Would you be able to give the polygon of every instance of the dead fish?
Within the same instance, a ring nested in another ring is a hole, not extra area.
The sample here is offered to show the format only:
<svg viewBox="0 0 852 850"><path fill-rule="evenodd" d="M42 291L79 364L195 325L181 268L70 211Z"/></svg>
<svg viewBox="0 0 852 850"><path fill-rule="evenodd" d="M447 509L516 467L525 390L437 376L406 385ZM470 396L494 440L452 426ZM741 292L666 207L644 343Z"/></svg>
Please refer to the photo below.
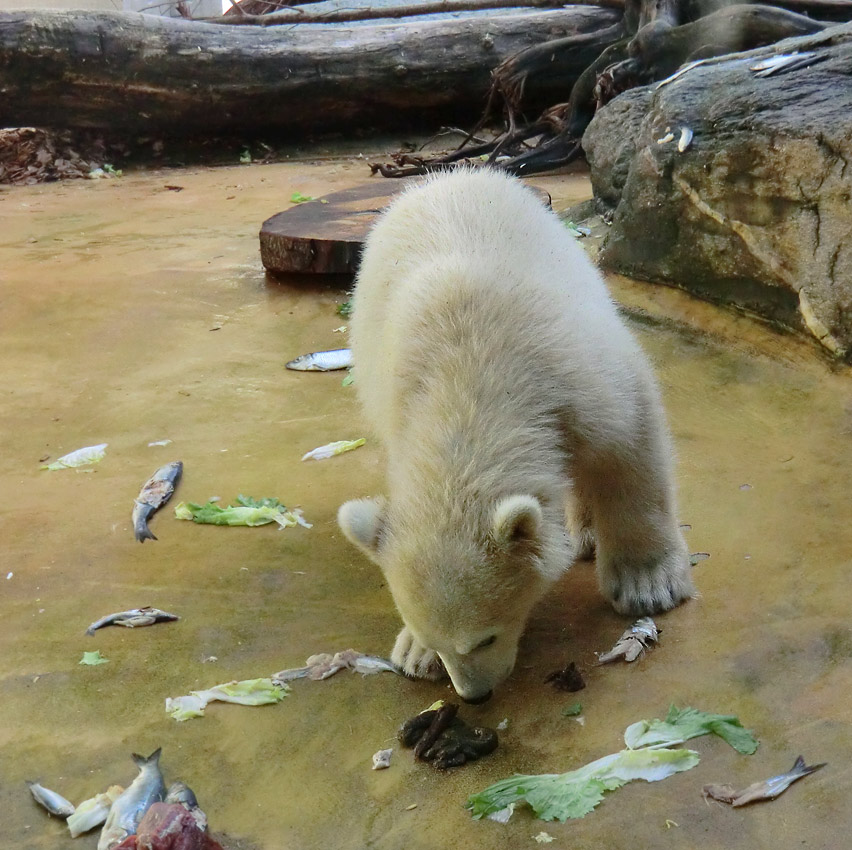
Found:
<svg viewBox="0 0 852 850"><path fill-rule="evenodd" d="M790 771L753 784L739 792L734 791L730 785L710 785L703 787L704 795L736 807L759 801L774 799L782 793L794 782L825 766L827 762L810 766L806 765L802 756L799 755Z"/></svg>
<svg viewBox="0 0 852 850"><path fill-rule="evenodd" d="M599 656L598 664L605 664L613 661L623 656L626 662L632 662L642 655L648 647L657 642L659 633L655 623L651 618L645 617L638 620L624 632L610 651Z"/></svg>
<svg viewBox="0 0 852 850"><path fill-rule="evenodd" d="M132 758L139 768L140 772L133 782L113 803L99 840L96 850L111 850L128 836L136 833L139 823L147 811L154 802L162 801L165 793L165 788L158 762L161 754L160 747L147 758L132 753Z"/></svg>
<svg viewBox="0 0 852 850"><path fill-rule="evenodd" d="M315 352L299 356L285 365L287 369L299 371L332 371L345 369L352 366L352 358L351 349L343 349Z"/></svg>
<svg viewBox="0 0 852 850"><path fill-rule="evenodd" d="M42 786L36 782L27 780L26 783L30 790L34 799L52 815L62 818L67 818L73 814L75 810L75 806L59 794Z"/></svg>
<svg viewBox="0 0 852 850"><path fill-rule="evenodd" d="M808 67L829 58L825 55L819 55L811 50L810 52L796 52L788 54L777 54L759 62L749 68L757 77L768 77Z"/></svg>
<svg viewBox="0 0 852 850"><path fill-rule="evenodd" d="M391 672L402 675L401 669L388 660L375 656L364 655L352 649L337 652L333 656L329 653L322 653L314 655L308 658L304 667L292 668L273 674L272 678L274 682L283 684L297 679L306 678L313 680L324 680L347 668L364 675L368 675L381 672Z"/></svg>
<svg viewBox="0 0 852 850"><path fill-rule="evenodd" d="M207 832L207 815L200 808L195 794L191 788L181 781L177 781L172 783L169 787L164 800L165 804L174 804L181 805L191 813L197 825L201 831Z"/></svg>
<svg viewBox="0 0 852 850"><path fill-rule="evenodd" d="M108 615L92 623L86 630L86 634L91 636L98 629L111 624L132 628L146 626L161 622L175 621L180 619L179 616L151 607L142 607Z"/></svg>
<svg viewBox="0 0 852 850"><path fill-rule="evenodd" d="M183 469L182 461L176 461L167 464L157 470L154 474L143 486L138 496L134 501L132 517L135 539L141 543L146 539L158 539L148 528L147 521L150 516L170 499L181 476Z"/></svg>
<svg viewBox="0 0 852 850"><path fill-rule="evenodd" d="M685 126L681 128L681 134L677 146L679 152L685 152L690 146L692 142L694 134L692 130L688 127Z"/></svg>

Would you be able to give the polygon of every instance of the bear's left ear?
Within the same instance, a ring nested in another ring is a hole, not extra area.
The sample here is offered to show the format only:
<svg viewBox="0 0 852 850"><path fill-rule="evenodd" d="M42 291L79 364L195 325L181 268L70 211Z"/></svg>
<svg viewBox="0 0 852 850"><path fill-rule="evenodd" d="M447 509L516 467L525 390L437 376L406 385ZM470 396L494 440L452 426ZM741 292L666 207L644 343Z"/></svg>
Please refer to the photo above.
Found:
<svg viewBox="0 0 852 850"><path fill-rule="evenodd" d="M351 500L345 503L339 508L337 518L340 527L346 537L373 560L377 561L384 525L385 503L383 498Z"/></svg>
<svg viewBox="0 0 852 850"><path fill-rule="evenodd" d="M494 509L492 521L492 537L498 545L505 546L517 543L538 543L543 517L539 500L530 495L513 495L501 499Z"/></svg>

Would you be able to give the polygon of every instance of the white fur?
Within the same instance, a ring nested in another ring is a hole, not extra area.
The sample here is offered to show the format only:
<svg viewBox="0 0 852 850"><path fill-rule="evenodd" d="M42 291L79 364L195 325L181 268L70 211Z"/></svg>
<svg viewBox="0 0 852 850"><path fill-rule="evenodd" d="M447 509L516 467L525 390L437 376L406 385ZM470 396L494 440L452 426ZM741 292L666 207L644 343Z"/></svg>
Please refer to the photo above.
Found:
<svg viewBox="0 0 852 850"><path fill-rule="evenodd" d="M355 289L350 327L356 388L369 423L385 445L387 460L387 503L351 502L342 507L338 519L347 536L381 565L405 624L392 656L413 675L436 675L441 658L461 697L482 697L513 668L518 640L532 606L570 564L577 546L590 555L593 526L600 589L620 613L647 614L669 609L693 594L687 552L675 515L671 450L658 391L647 361L618 316L599 274L556 216L517 180L487 169L442 175L404 193L381 218L368 237ZM564 498L571 487L576 504L577 542L572 544L564 529Z"/></svg>

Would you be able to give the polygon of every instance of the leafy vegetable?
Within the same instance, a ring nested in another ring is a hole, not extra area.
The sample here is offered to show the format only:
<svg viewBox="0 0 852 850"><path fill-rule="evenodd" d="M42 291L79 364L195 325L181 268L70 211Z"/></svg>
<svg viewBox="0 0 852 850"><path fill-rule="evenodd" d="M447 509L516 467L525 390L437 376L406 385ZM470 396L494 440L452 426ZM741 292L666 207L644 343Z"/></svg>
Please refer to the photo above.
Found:
<svg viewBox="0 0 852 850"><path fill-rule="evenodd" d="M295 192L291 195L290 202L295 204L299 204L318 200L312 196L308 196L299 192ZM327 205L328 201L324 199L319 199L319 202Z"/></svg>
<svg viewBox="0 0 852 850"><path fill-rule="evenodd" d="M354 381L353 369L350 369L347 374L342 380L341 385L345 387L346 386L350 386Z"/></svg>
<svg viewBox="0 0 852 850"><path fill-rule="evenodd" d="M94 651L84 651L82 659L77 663L84 665L91 666L95 666L107 663L110 660L101 656L99 649Z"/></svg>
<svg viewBox="0 0 852 850"><path fill-rule="evenodd" d="M563 709L562 715L568 717L572 717L580 715L582 712L582 704L578 702L570 705Z"/></svg>
<svg viewBox="0 0 852 850"><path fill-rule="evenodd" d="M589 228L577 225L571 220L566 219L562 222L574 238L582 238L591 235L591 231Z"/></svg>
<svg viewBox="0 0 852 850"><path fill-rule="evenodd" d="M336 309L337 314L345 318L349 318L352 313L352 299L350 298L343 302L338 305Z"/></svg>
<svg viewBox="0 0 852 850"><path fill-rule="evenodd" d="M166 699L166 712L177 721L183 721L204 715L204 710L209 702L218 701L251 706L278 703L289 694L289 688L286 684L274 682L270 677L225 683L203 691L193 691L189 695Z"/></svg>
<svg viewBox="0 0 852 850"><path fill-rule="evenodd" d="M465 805L476 819L491 815L505 823L517 805L528 804L540 819L547 821L583 817L594 809L602 800L605 792L614 790L633 780L658 781L679 772L690 769L699 763L699 755L690 749L658 749L626 750L606 756L576 770L561 774L517 775L501 781L470 797Z"/></svg>
<svg viewBox="0 0 852 850"><path fill-rule="evenodd" d="M310 528L311 524L307 523L298 509L290 511L275 498L266 498L258 500L240 494L236 500L238 504L224 507L217 504L217 500L212 499L203 505L190 502L180 502L175 508L175 515L177 519L191 520L197 523L230 526L247 526L254 527L274 522L283 528L298 525Z"/></svg>
<svg viewBox="0 0 852 850"><path fill-rule="evenodd" d="M640 721L629 726L625 732L624 739L628 748L634 749L682 743L692 738L707 734L715 734L722 738L741 754L753 754L759 745L751 732L743 727L736 716L706 713L690 707L679 709L672 704L665 720Z"/></svg>
<svg viewBox="0 0 852 850"><path fill-rule="evenodd" d="M239 160L243 164L250 164L252 161L252 156L249 148L244 148L240 155Z"/></svg>
<svg viewBox="0 0 852 850"><path fill-rule="evenodd" d="M92 446L81 448L65 455L48 465L43 465L41 469L56 470L70 468L75 468L100 462L105 456L105 450L108 444L100 444Z"/></svg>
<svg viewBox="0 0 852 850"><path fill-rule="evenodd" d="M366 438L360 438L355 440L349 440L335 441L320 447L314 449L307 453L302 457L302 461L310 459L319 460L326 459L355 449L366 444Z"/></svg>

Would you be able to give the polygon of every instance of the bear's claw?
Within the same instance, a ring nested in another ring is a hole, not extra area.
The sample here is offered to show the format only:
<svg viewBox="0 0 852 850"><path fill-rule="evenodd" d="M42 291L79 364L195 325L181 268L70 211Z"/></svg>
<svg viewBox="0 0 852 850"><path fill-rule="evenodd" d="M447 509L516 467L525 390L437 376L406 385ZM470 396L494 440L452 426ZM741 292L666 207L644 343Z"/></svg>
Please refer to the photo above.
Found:
<svg viewBox="0 0 852 850"><path fill-rule="evenodd" d="M408 628L406 626L400 631L391 654L391 660L409 677L433 680L437 681L448 677L440 657L432 650L426 648L416 640Z"/></svg>
<svg viewBox="0 0 852 850"><path fill-rule="evenodd" d="M633 616L650 616L670 610L695 595L695 589L692 581L688 555L679 551L656 560L650 565L636 565L627 563L599 565L599 576L601 591L618 613Z"/></svg>

